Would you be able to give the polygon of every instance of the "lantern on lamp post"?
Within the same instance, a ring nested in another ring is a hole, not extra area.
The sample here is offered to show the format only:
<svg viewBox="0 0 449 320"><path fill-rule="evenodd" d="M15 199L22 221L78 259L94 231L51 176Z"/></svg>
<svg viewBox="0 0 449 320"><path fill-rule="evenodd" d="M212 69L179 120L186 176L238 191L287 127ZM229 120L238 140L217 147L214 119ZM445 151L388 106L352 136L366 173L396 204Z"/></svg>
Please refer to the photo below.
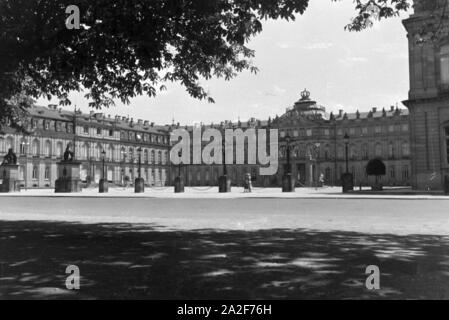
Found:
<svg viewBox="0 0 449 320"><path fill-rule="evenodd" d="M353 174L349 172L349 145L350 139L349 134L345 133L343 140L345 144L345 173L343 173L341 177L342 189L342 193L346 193L353 190L354 186L354 179Z"/></svg>

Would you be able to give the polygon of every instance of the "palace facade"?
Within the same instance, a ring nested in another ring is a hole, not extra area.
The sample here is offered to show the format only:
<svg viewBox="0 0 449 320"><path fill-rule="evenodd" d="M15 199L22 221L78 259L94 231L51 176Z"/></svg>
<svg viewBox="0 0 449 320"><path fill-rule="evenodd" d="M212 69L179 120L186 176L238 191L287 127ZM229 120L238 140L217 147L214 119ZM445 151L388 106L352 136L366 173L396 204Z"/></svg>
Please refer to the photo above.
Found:
<svg viewBox="0 0 449 320"><path fill-rule="evenodd" d="M387 167L387 174L381 178L384 185L395 186L410 186L411 176L411 165L408 110L392 106L386 109L374 108L368 112L345 113L342 109L338 114L327 113L325 108L309 98L311 94L304 90L299 100L281 116L266 120L251 119L246 122L233 123L229 120L217 125L201 125L202 129L213 128L220 130L241 128L244 132L247 128L262 129L279 129L279 168L277 174L272 176L259 176L259 165L227 165L227 172L233 185L243 185L245 173L250 173L255 186L266 187L281 186L282 176L286 170L287 158L285 137L290 136L290 162L293 176L297 179L297 186L317 186L320 175L324 175L325 185L340 185L340 175L346 171L346 143L343 136L348 135L348 170L354 174L355 185L370 185L375 178L366 175L365 169L369 159L380 158ZM173 176L178 175L179 170L187 185L199 186L216 185L224 170L222 165L190 165L172 168ZM193 127L184 127L189 131L193 131Z"/></svg>
<svg viewBox="0 0 449 320"><path fill-rule="evenodd" d="M173 180L180 172L186 184L193 186L217 186L219 176L223 174L223 165L192 165L172 166L169 159L170 145L170 132L180 125L158 125L146 121L117 116L113 117L93 112L88 114L66 111L51 105L47 107L34 107L27 122L29 134L24 135L6 127L0 135L0 157L4 156L9 148L13 148L19 157L21 185L27 188L53 188L56 178L56 163L61 160L66 147L70 143L75 145L76 159L81 162L81 180L87 184L98 182L102 175L104 157L105 176L110 183L122 185L128 180L131 184L138 175L138 160L141 156L141 173L148 186L164 186L173 184ZM368 112L345 113L342 109L338 114L328 113L324 107L311 100L309 92L303 91L299 100L282 115L268 120L251 119L246 122L235 122L228 121L214 125L200 125L204 129L212 127L222 130L229 128L245 130L249 128L262 129L279 129L279 165L277 174L270 176L259 176L259 165L227 165L227 171L233 185L242 185L245 174L250 173L255 186L266 187L280 186L287 162L285 136L292 137L289 145L292 171L298 186L315 186L322 174L326 185L340 185L340 175L346 171L346 142L343 137L348 134L348 170L353 173L356 185L370 185L373 178L364 174L367 161L374 158L382 159L387 168L387 174L381 178L384 185L397 186L411 185L411 167L409 122L408 109L393 107L380 109L374 108ZM185 126L187 130L192 131L193 127Z"/></svg>
<svg viewBox="0 0 449 320"><path fill-rule="evenodd" d="M61 161L66 147L70 143L75 146L75 159L81 162L81 180L86 184L97 183L102 175L104 157L104 167L105 177L112 183L122 185L126 180L132 182L138 174L138 166L139 152L141 157L141 173L147 184L154 186L165 186L169 180L169 136L166 128L146 121L123 117L112 117L99 113L84 114L78 111L74 112L69 112L52 105L48 107L35 107L30 110L30 117L27 122L27 128L30 134L22 134L8 128L4 128L0 135L0 157L4 156L10 147L16 152L20 166L19 176L23 187L30 188L54 188L57 172L56 163Z"/></svg>

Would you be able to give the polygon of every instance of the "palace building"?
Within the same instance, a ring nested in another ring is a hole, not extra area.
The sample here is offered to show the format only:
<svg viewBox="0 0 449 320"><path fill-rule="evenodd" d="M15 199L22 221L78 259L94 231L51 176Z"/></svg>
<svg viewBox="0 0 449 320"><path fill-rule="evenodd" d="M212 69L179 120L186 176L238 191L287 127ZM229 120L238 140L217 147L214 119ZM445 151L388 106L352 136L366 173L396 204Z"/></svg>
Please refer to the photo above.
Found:
<svg viewBox="0 0 449 320"><path fill-rule="evenodd" d="M299 186L316 186L321 173L327 185L340 185L340 175L346 171L346 144L344 140L345 133L349 136L348 151L348 170L353 174L356 185L370 185L375 177L368 177L365 173L366 164L370 159L377 158L381 159L387 167L387 174L381 178L384 185L395 186L411 185L411 169L408 109L393 107L386 109L374 108L368 112L345 113L342 109L338 114L326 113L326 109L310 99L310 92L304 91L298 101L281 116L266 120L251 119L246 122L236 122L226 121L216 125L200 125L204 129L213 127L220 130L241 128L244 132L247 128L264 129L279 129L279 172L273 176L259 176L258 165L235 164L226 166L233 185L242 185L246 173L251 173L254 186L267 187L279 187L287 164L285 139L287 135L291 138L289 143L292 172ZM172 168L173 176L180 170L186 184L197 186L217 185L219 176L223 173L223 165L190 165ZM191 132L194 127L184 127Z"/></svg>
<svg viewBox="0 0 449 320"><path fill-rule="evenodd" d="M180 172L187 186L216 186L223 169L223 165L192 165L172 166L169 159L170 145L170 132L181 125L158 125L146 121L117 116L113 117L98 113L83 114L79 111L69 112L51 105L47 107L33 107L27 122L30 134L24 135L6 127L0 135L0 157L4 156L9 148L13 148L19 157L21 186L28 188L53 188L56 180L56 163L61 160L66 146L70 143L75 145L76 159L81 162L81 180L87 184L98 183L102 175L103 156L105 160L105 176L110 183L122 185L128 180L131 184L138 175L138 160L140 155L142 168L141 173L148 186L169 186ZM310 99L310 93L304 90L299 101L282 115L268 120L251 119L245 122L226 121L215 125L201 125L203 129L212 127L222 130L227 128L279 129L279 168L277 174L270 176L259 176L259 165L227 165L227 171L233 185L242 185L245 174L250 173L255 186L266 187L279 187L287 163L285 137L291 137L290 148L292 172L299 186L315 186L322 174L327 185L340 185L340 176L346 169L346 142L343 137L348 134L348 169L354 176L355 184L370 185L373 178L365 175L365 166L370 159L380 158L387 166L387 175L381 178L384 185L395 186L410 185L412 179L411 170L409 120L408 109L393 107L380 109L374 108L368 112L345 113L342 109L338 114L327 113L325 108ZM193 127L185 126L187 130L193 131Z"/></svg>
<svg viewBox="0 0 449 320"><path fill-rule="evenodd" d="M48 107L35 107L30 110L30 117L26 123L30 134L26 135L5 127L0 134L0 154L2 158L10 147L16 152L20 166L19 176L23 187L30 188L54 188L57 172L56 163L62 159L66 146L70 143L75 145L75 159L81 162L81 180L87 184L92 182L97 183L101 177L103 168L103 156L105 164L105 176L111 183L122 184L128 179L131 183L138 174L138 161L140 152L142 169L141 173L148 185L159 186L166 185L169 180L169 136L166 128L147 121L137 120L117 116L113 118L100 113L83 114L79 111L69 112L52 105Z"/></svg>
<svg viewBox="0 0 449 320"><path fill-rule="evenodd" d="M99 113L83 114L79 111L69 112L52 105L48 107L34 107L31 111L27 129L32 133L25 135L6 128L0 136L0 156L4 156L9 148L15 150L19 158L21 184L27 188L38 188L53 187L56 179L56 163L61 160L66 146L70 143L74 144L76 157L81 163L81 180L88 184L98 182L102 174L103 156L105 160L105 176L109 182L120 185L127 181L133 182L138 173L138 160L140 155L142 167L141 174L149 186L170 186L180 170L186 185L199 186L217 185L219 176L223 173L223 165L193 165L171 166L169 161L170 143L170 132L180 125L161 126L145 121L116 116L112 117ZM393 106L387 109L373 109L367 112L328 114L324 107L311 100L309 92L303 91L300 100L279 117L262 121L253 118L246 122L236 122L226 121L218 125L202 126L203 130L212 127L223 130L227 128L240 128L244 131L249 128L264 129L278 129L280 144L278 174L271 176L259 176L258 165L227 165L227 171L234 185L242 185L245 174L250 173L256 186L271 187L280 185L287 161L285 139L287 135L291 137L290 148L292 172L299 186L314 186L322 174L327 185L340 185L340 176L346 169L346 143L343 136L349 135L348 152L348 169L354 176L355 184L369 185L373 180L365 174L365 166L370 159L381 158L387 167L387 175L382 177L384 185L397 186L409 185L412 180L411 173L408 111ZM193 127L184 127L192 132Z"/></svg>

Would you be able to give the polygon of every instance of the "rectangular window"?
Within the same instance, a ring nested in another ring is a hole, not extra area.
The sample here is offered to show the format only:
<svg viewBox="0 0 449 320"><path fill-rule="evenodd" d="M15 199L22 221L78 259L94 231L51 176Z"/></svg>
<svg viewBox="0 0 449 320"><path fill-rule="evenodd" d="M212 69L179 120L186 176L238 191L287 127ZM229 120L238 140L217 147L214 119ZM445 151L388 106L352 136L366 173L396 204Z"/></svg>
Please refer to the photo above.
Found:
<svg viewBox="0 0 449 320"><path fill-rule="evenodd" d="M394 132L394 125L389 125L388 128L389 133L390 132Z"/></svg>
<svg viewBox="0 0 449 320"><path fill-rule="evenodd" d="M409 125L407 124L403 124L402 127L402 131L406 132L409 131Z"/></svg>
<svg viewBox="0 0 449 320"><path fill-rule="evenodd" d="M88 134L89 132L89 127L88 126L84 126L83 130L84 134Z"/></svg>
<svg viewBox="0 0 449 320"><path fill-rule="evenodd" d="M312 137L312 129L307 129L306 131L306 135L310 137L311 135Z"/></svg>
<svg viewBox="0 0 449 320"><path fill-rule="evenodd" d="M352 137L353 136L355 135L355 128L351 128L349 129L349 133Z"/></svg>
<svg viewBox="0 0 449 320"><path fill-rule="evenodd" d="M50 168L48 167L45 168L44 176L45 180L50 180Z"/></svg>
<svg viewBox="0 0 449 320"><path fill-rule="evenodd" d="M368 128L367 127L363 127L362 130L362 134L368 134Z"/></svg>
<svg viewBox="0 0 449 320"><path fill-rule="evenodd" d="M381 133L381 126L376 126L375 128L375 132L376 134Z"/></svg>
<svg viewBox="0 0 449 320"><path fill-rule="evenodd" d="M330 130L328 129L324 129L324 135L329 136L330 134Z"/></svg>
<svg viewBox="0 0 449 320"><path fill-rule="evenodd" d="M111 138L114 134L114 132L111 128L109 131L109 135Z"/></svg>

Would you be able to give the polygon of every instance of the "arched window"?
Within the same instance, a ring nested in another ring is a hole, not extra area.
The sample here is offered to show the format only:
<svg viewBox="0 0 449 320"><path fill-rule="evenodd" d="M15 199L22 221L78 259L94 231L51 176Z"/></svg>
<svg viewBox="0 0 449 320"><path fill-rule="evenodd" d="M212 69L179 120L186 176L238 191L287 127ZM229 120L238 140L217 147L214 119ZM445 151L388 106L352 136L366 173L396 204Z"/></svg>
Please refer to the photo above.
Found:
<svg viewBox="0 0 449 320"><path fill-rule="evenodd" d="M394 145L393 142L390 142L388 146L388 156L390 159L394 159L395 155Z"/></svg>
<svg viewBox="0 0 449 320"><path fill-rule="evenodd" d="M410 155L410 150L409 143L407 142L403 142L401 146L402 156L405 157L409 157Z"/></svg>
<svg viewBox="0 0 449 320"><path fill-rule="evenodd" d="M149 160L149 156L148 149L145 149L144 152L144 162L148 164Z"/></svg>
<svg viewBox="0 0 449 320"><path fill-rule="evenodd" d="M134 153L133 148L129 148L128 153L128 157L129 161L133 161L134 157Z"/></svg>
<svg viewBox="0 0 449 320"><path fill-rule="evenodd" d="M324 149L324 156L326 160L330 159L330 149L329 145L326 145Z"/></svg>
<svg viewBox="0 0 449 320"><path fill-rule="evenodd" d="M378 142L375 146L375 156L378 157L382 157L382 145L379 143Z"/></svg>
<svg viewBox="0 0 449 320"><path fill-rule="evenodd" d="M448 45L444 45L440 50L440 64L441 80L442 84L449 85L449 43Z"/></svg>
<svg viewBox="0 0 449 320"><path fill-rule="evenodd" d="M27 143L26 139L22 138L20 142L20 146L19 144L20 150L20 154L22 155L26 155L27 151Z"/></svg>
<svg viewBox="0 0 449 320"><path fill-rule="evenodd" d="M32 171L32 179L34 180L38 180L39 173L38 166L34 165Z"/></svg>
<svg viewBox="0 0 449 320"><path fill-rule="evenodd" d="M125 162L126 158L126 149L123 147L122 147L120 152L121 160L121 161Z"/></svg>
<svg viewBox="0 0 449 320"><path fill-rule="evenodd" d="M364 160L367 160L369 157L368 149L368 145L367 144L363 144L362 147L362 156Z"/></svg>
<svg viewBox="0 0 449 320"><path fill-rule="evenodd" d="M58 157L62 157L63 155L63 146L62 142L58 142L56 146L56 156Z"/></svg>
<svg viewBox="0 0 449 320"><path fill-rule="evenodd" d="M50 167L48 166L45 167L44 175L44 179L46 180L50 180Z"/></svg>
<svg viewBox="0 0 449 320"><path fill-rule="evenodd" d="M154 164L155 162L155 151L153 150L151 150L151 163Z"/></svg>
<svg viewBox="0 0 449 320"><path fill-rule="evenodd" d="M356 145L351 145L349 151L349 155L350 159L356 159L357 157L357 152Z"/></svg>
<svg viewBox="0 0 449 320"><path fill-rule="evenodd" d="M344 150L343 146L339 145L337 148L337 158L339 159L343 159L344 157Z"/></svg>
<svg viewBox="0 0 449 320"><path fill-rule="evenodd" d="M39 142L37 139L33 141L32 146L32 152L33 156L38 156L40 152L39 147Z"/></svg>
<svg viewBox="0 0 449 320"><path fill-rule="evenodd" d="M114 147L111 145L109 145L107 152L107 157L109 160L110 161L114 161Z"/></svg>
<svg viewBox="0 0 449 320"><path fill-rule="evenodd" d="M4 151L7 151L12 148L13 150L14 148L14 141L13 137L8 137L6 140L6 150Z"/></svg>
<svg viewBox="0 0 449 320"><path fill-rule="evenodd" d="M51 143L48 139L46 142L45 140L44 149L44 153L45 157L50 157L51 155Z"/></svg>

